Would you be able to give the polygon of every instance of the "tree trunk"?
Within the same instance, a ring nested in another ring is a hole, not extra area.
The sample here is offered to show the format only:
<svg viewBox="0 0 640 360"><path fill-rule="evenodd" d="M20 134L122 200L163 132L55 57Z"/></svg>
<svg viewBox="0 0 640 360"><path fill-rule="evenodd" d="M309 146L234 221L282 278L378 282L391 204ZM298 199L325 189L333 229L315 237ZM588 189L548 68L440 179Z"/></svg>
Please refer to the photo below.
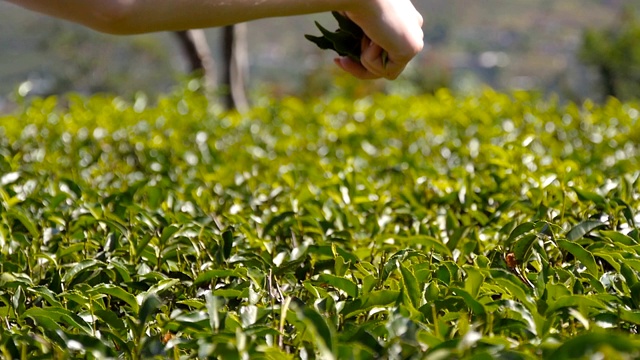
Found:
<svg viewBox="0 0 640 360"><path fill-rule="evenodd" d="M193 30L179 31L174 32L178 39L189 64L189 72L203 77L206 88L210 89L214 87L216 82L216 74L215 65L204 31L200 29Z"/></svg>
<svg viewBox="0 0 640 360"><path fill-rule="evenodd" d="M618 95L615 78L614 71L608 66L603 64L599 68L600 74L602 78L605 94L605 96L617 97Z"/></svg>
<svg viewBox="0 0 640 360"><path fill-rule="evenodd" d="M248 80L248 60L247 47L246 24L235 24L237 25L223 27L223 61L222 86L224 93L223 102L228 109L236 109L242 111L248 109L249 105L246 94L245 85Z"/></svg>

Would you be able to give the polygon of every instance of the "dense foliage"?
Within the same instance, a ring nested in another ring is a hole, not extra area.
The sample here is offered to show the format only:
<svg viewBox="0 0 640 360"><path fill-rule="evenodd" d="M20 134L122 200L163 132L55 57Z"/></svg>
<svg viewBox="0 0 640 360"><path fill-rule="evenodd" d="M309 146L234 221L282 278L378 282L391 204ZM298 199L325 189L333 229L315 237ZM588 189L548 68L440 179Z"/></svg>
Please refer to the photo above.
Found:
<svg viewBox="0 0 640 360"><path fill-rule="evenodd" d="M500 94L489 91L477 97L455 97L444 91L432 96L398 97L381 95L357 100L334 98L304 103L295 98L273 101L266 99L246 115L222 113L195 91L185 90L151 104L143 95L129 102L117 97L77 97L36 99L17 115L0 117L0 356L7 358L250 358L429 359L639 358L640 341L634 336L640 324L640 236L638 229L640 202L640 105L610 101L605 106L562 104L526 93Z"/></svg>
<svg viewBox="0 0 640 360"><path fill-rule="evenodd" d="M586 31L583 36L583 42L578 54L583 62L597 68L602 84L605 96L612 96L623 99L637 99L640 93L640 21L635 13L630 9L613 28L603 30L591 29Z"/></svg>

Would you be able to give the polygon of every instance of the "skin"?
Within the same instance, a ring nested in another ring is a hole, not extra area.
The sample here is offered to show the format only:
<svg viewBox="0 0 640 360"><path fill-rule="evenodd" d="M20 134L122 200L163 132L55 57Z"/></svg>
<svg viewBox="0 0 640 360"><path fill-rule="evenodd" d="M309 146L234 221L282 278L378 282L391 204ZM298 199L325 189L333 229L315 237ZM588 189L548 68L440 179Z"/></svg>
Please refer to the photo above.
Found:
<svg viewBox="0 0 640 360"><path fill-rule="evenodd" d="M344 70L361 79L396 79L409 62L423 47L422 17L409 0L5 0L22 7L81 24L105 33L125 35L159 31L171 31L198 28L218 27L262 18L298 15L331 11L341 11L361 27L365 34L362 43L361 61L357 62L347 58L336 58L335 63Z"/></svg>

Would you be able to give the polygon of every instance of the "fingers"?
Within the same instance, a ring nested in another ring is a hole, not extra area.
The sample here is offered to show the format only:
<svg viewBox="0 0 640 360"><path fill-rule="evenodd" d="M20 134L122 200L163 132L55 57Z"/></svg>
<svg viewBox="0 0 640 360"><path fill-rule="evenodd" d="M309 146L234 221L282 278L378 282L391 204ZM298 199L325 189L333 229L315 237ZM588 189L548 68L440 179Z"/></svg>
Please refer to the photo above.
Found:
<svg viewBox="0 0 640 360"><path fill-rule="evenodd" d="M424 23L423 17L415 8L410 0L370 0L370 6L353 9L345 14L361 27L365 34L361 47L360 67L352 61L342 60L337 62L340 67L360 78L384 78L392 80L397 78L407 65L423 48L424 44L422 27Z"/></svg>
<svg viewBox="0 0 640 360"><path fill-rule="evenodd" d="M361 79L374 79L385 78L391 80L396 79L404 69L408 60L405 62L397 62L389 58L385 50L381 47L365 37L362 42L361 51L360 62L355 61L347 57L337 58L334 62L345 71L350 73L354 76ZM409 59L413 57L412 55Z"/></svg>
<svg viewBox="0 0 640 360"><path fill-rule="evenodd" d="M366 38L363 42L360 61L363 67L367 69L370 73L374 74L378 77L392 80L397 78L404 69L407 63L410 58L403 62L399 62L392 58L389 58L389 55L382 47Z"/></svg>
<svg viewBox="0 0 640 360"><path fill-rule="evenodd" d="M334 61L338 66L355 77L361 79L368 80L380 78L380 77L370 72L359 62L355 61L350 58L346 57L342 57L340 58L336 58Z"/></svg>

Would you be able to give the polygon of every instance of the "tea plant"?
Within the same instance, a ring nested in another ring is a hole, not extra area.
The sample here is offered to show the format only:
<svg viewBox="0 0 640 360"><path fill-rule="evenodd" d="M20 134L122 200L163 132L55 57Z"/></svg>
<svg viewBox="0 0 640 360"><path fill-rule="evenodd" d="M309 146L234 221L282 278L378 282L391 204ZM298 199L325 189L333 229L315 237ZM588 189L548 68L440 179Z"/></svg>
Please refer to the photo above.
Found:
<svg viewBox="0 0 640 360"><path fill-rule="evenodd" d="M248 114L222 113L203 96L186 88L151 105L143 95L130 102L117 97L69 97L36 99L17 114L0 118L0 351L5 359L71 358L354 359L433 359L638 358L640 343L635 335L640 321L640 237L637 226L640 203L640 107L637 103L563 104L527 93L502 94L488 91L479 96L455 97L444 90L432 96L399 97L380 95L363 99L330 98L306 103L294 98L275 101L266 98Z"/></svg>
<svg viewBox="0 0 640 360"><path fill-rule="evenodd" d="M320 49L327 50L333 50L341 56L348 56L356 61L360 61L361 49L361 43L364 33L361 28L347 17L338 12L331 13L338 22L339 28L334 32L329 31L317 22L315 24L322 34L322 36L305 35L305 38L317 45Z"/></svg>

